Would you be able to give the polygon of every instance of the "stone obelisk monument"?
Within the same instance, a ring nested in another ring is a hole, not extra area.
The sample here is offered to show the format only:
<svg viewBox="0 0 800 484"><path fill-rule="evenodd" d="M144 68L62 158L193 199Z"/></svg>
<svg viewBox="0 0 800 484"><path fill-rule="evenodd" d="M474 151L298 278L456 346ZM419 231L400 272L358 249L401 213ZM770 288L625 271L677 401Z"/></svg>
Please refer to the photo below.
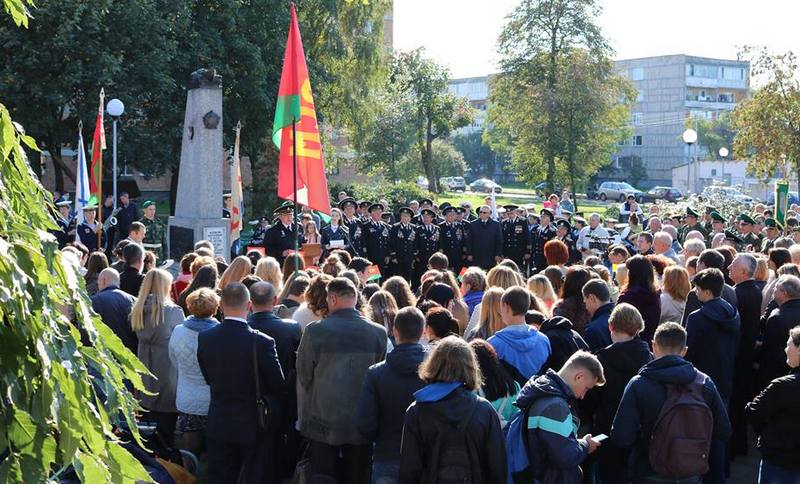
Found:
<svg viewBox="0 0 800 484"><path fill-rule="evenodd" d="M222 218L223 172L224 159L223 140L222 79L213 69L199 69L191 74L187 87L188 92L184 122L175 213L169 220L170 230L170 256L176 259L191 251L195 242L204 239L210 240L215 245L215 254L229 259L229 219Z"/></svg>

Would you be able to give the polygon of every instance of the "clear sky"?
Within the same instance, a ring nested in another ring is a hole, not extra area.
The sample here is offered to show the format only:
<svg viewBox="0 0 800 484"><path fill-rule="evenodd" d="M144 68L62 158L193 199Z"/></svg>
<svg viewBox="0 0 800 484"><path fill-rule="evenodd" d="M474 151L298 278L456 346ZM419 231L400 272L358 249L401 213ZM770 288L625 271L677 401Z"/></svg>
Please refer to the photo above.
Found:
<svg viewBox="0 0 800 484"><path fill-rule="evenodd" d="M604 10L598 21L616 53L614 58L619 59L682 53L692 55L735 59L741 45L762 45L777 53L792 50L800 56L800 0L601 0ZM394 47L403 51L423 46L430 56L450 69L453 78L485 75L497 70L496 42L504 24L505 16L518 4L518 0L394 0Z"/></svg>

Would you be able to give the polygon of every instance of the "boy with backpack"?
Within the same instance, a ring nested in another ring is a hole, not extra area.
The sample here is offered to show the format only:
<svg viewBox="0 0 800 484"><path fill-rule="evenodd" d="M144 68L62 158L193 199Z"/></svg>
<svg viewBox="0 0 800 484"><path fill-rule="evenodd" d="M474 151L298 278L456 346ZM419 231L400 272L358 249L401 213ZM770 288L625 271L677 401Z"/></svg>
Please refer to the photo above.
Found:
<svg viewBox="0 0 800 484"><path fill-rule="evenodd" d="M601 445L588 434L579 440L577 435L580 422L573 407L576 401L582 399L589 390L605 383L603 369L598 359L590 353L581 350L573 354L558 372L548 369L545 374L531 379L521 391L515 405L521 409L506 428L506 444L509 457L509 483L541 483L580 484L584 478L580 464Z"/></svg>
<svg viewBox="0 0 800 484"><path fill-rule="evenodd" d="M725 406L712 380L683 358L686 353L686 330L676 323L664 323L657 328L653 341L654 360L644 366L626 387L612 426L611 441L619 447L631 449L633 453L631 475L634 483L654 483L691 484L699 483L702 476L709 471L709 455L713 440L724 441L730 437L732 430Z"/></svg>

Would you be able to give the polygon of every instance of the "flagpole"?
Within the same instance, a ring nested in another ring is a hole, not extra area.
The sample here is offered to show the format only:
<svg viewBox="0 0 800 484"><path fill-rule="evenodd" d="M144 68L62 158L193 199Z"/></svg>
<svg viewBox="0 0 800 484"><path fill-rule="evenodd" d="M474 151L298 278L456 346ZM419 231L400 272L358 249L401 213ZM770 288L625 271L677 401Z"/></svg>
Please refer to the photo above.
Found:
<svg viewBox="0 0 800 484"><path fill-rule="evenodd" d="M97 227L103 227L103 216L102 211L104 206L104 202L102 198L103 190L102 191L103 171L103 141L97 140L101 142L99 163L98 178L97 182L98 186L98 193L97 202L98 206L97 213ZM97 251L105 252L104 248L101 247L102 237L102 229L96 233L97 237ZM101 87L100 96L100 113L104 108L104 89ZM104 133L103 135L102 134L104 140ZM93 152L95 148L93 147Z"/></svg>
<svg viewBox="0 0 800 484"><path fill-rule="evenodd" d="M299 231L300 225L297 221L298 214L297 199L297 161L296 138L296 120L293 115L292 128L292 137L293 149L292 148L293 171L293 223L297 225L295 226L294 247L295 256L294 261L294 275L296 276L299 271L299 259L297 255L299 251L299 239L300 235Z"/></svg>

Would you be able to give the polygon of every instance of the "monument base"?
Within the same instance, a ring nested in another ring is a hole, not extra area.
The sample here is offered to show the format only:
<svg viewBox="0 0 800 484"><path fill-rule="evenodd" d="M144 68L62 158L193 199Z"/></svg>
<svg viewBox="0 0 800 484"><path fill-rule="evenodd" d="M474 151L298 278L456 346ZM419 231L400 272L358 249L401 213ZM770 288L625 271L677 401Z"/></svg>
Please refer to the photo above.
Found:
<svg viewBox="0 0 800 484"><path fill-rule="evenodd" d="M215 256L222 256L226 261L230 261L230 220L225 218L202 219L170 216L169 221L169 237L170 257L177 261L185 254L193 251L195 243L200 240L210 240L214 246Z"/></svg>

